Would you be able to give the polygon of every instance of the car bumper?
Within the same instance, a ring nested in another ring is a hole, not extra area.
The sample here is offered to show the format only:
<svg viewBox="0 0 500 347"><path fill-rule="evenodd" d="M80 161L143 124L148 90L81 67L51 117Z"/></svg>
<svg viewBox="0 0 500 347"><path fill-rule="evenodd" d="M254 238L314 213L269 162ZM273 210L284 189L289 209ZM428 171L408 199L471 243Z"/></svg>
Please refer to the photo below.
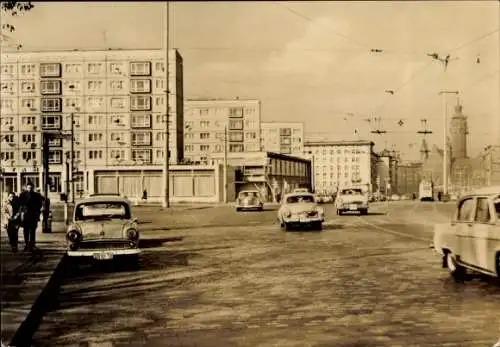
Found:
<svg viewBox="0 0 500 347"><path fill-rule="evenodd" d="M140 249L136 248L132 248L130 249L96 249L73 251L67 251L67 255L71 257L96 257L96 254L110 254L114 256L127 255L133 255L141 253Z"/></svg>
<svg viewBox="0 0 500 347"><path fill-rule="evenodd" d="M338 209L348 211L354 211L367 210L369 206L368 205L352 204L342 204L337 207Z"/></svg>
<svg viewBox="0 0 500 347"><path fill-rule="evenodd" d="M307 224L320 222L324 222L324 218L318 217L310 217L306 218L289 218L284 220L285 223L292 224Z"/></svg>
<svg viewBox="0 0 500 347"><path fill-rule="evenodd" d="M236 208L239 209L258 209L263 207L264 206L259 204L257 205L236 205Z"/></svg>

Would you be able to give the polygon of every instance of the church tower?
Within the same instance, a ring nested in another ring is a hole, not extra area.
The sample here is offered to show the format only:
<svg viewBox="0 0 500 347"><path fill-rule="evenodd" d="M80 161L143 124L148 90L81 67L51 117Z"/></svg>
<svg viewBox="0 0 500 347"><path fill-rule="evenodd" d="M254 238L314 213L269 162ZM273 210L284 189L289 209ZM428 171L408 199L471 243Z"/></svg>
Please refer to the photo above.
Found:
<svg viewBox="0 0 500 347"><path fill-rule="evenodd" d="M455 112L451 119L450 123L451 151L451 158L456 159L463 158L467 158L467 143L468 125L467 118L462 112L462 107L459 101L455 107Z"/></svg>

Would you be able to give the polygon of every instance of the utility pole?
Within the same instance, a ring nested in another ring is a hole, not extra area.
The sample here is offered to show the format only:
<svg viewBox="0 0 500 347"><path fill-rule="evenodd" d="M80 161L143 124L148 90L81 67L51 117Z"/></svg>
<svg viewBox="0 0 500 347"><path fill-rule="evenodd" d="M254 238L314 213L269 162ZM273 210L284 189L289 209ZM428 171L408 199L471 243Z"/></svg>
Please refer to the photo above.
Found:
<svg viewBox="0 0 500 347"><path fill-rule="evenodd" d="M75 192L74 171L74 144L75 140L74 135L74 112L71 112L70 120L71 122L71 136L70 157L70 162L69 177L71 184L71 201L74 207L75 199Z"/></svg>
<svg viewBox="0 0 500 347"><path fill-rule="evenodd" d="M227 180L228 168L228 135L227 126L226 124L224 131L224 163L223 161L224 168L223 185L224 203L228 203L228 184Z"/></svg>
<svg viewBox="0 0 500 347"><path fill-rule="evenodd" d="M454 94L458 95L460 93L457 91L442 90L438 93L442 96L443 118L443 198L447 197L448 191L448 156L447 121L447 109L446 94Z"/></svg>
<svg viewBox="0 0 500 347"><path fill-rule="evenodd" d="M47 206L49 186L49 142L52 136L52 135L44 131L42 134L42 150L43 172L43 179L42 186L43 195L45 199L44 203L44 207ZM49 222L48 224L48 212L45 207L44 209L42 221L42 233L51 233Z"/></svg>
<svg viewBox="0 0 500 347"><path fill-rule="evenodd" d="M166 46L165 51L166 83L166 97L165 132L164 141L165 139L164 148L164 168L163 172L164 176L164 200L162 204L164 208L170 208L169 173L169 162L170 158L169 141L169 125L170 121L169 112L169 97L170 93L169 78L169 51L170 47L169 36L169 1L166 2L165 35Z"/></svg>

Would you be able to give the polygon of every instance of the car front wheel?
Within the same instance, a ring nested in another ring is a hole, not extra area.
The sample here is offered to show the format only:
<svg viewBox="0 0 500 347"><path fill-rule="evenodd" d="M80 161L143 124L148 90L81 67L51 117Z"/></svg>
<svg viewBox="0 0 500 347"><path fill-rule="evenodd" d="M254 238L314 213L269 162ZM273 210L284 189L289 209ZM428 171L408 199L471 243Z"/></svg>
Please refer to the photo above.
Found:
<svg viewBox="0 0 500 347"><path fill-rule="evenodd" d="M447 265L448 269L449 270L452 277L456 280L462 280L466 274L466 269L462 266L457 263L451 252L448 252L446 256Z"/></svg>
<svg viewBox="0 0 500 347"><path fill-rule="evenodd" d="M314 230L321 231L322 229L322 222L313 222L312 225L312 229Z"/></svg>

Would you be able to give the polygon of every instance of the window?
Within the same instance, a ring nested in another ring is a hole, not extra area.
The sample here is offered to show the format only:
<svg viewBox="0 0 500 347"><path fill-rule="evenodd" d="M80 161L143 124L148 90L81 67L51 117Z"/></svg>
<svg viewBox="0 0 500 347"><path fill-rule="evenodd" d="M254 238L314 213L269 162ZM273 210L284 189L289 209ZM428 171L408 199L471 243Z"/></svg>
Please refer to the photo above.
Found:
<svg viewBox="0 0 500 347"><path fill-rule="evenodd" d="M246 134L246 138L249 139L256 139L257 137L257 133L255 132L247 132Z"/></svg>
<svg viewBox="0 0 500 347"><path fill-rule="evenodd" d="M242 130L243 128L243 121L241 120L232 120L232 118L229 122L229 129L232 130Z"/></svg>
<svg viewBox="0 0 500 347"><path fill-rule="evenodd" d="M0 100L0 108L3 110L13 111L14 101L15 100L2 98Z"/></svg>
<svg viewBox="0 0 500 347"><path fill-rule="evenodd" d="M64 87L66 92L75 93L77 93L81 91L81 85L79 81L73 80L69 80L71 81L65 81L64 83Z"/></svg>
<svg viewBox="0 0 500 347"><path fill-rule="evenodd" d="M14 152L10 151L5 151L7 152L1 152L0 155L0 160L6 160L4 161L10 160L14 160Z"/></svg>
<svg viewBox="0 0 500 347"><path fill-rule="evenodd" d="M165 70L164 63L162 62L156 62L155 65L155 71L158 72L164 72Z"/></svg>
<svg viewBox="0 0 500 347"><path fill-rule="evenodd" d="M200 127L203 128L208 128L210 125L210 121L206 120L202 120L204 121L200 121Z"/></svg>
<svg viewBox="0 0 500 347"><path fill-rule="evenodd" d="M230 108L229 111L229 117L232 118L242 118L243 116L243 108Z"/></svg>
<svg viewBox="0 0 500 347"><path fill-rule="evenodd" d="M150 93L151 91L151 81L149 80L141 79L137 79L135 80L131 80L130 85L130 89L131 93Z"/></svg>
<svg viewBox="0 0 500 347"><path fill-rule="evenodd" d="M14 143L14 136L13 134L9 134L7 135L3 135L2 138L3 141L9 143Z"/></svg>
<svg viewBox="0 0 500 347"><path fill-rule="evenodd" d="M289 146L281 146L280 149L280 153L285 154L291 154L291 147Z"/></svg>
<svg viewBox="0 0 500 347"><path fill-rule="evenodd" d="M44 112L60 112L61 110L61 99L59 98L42 98L41 101L41 111Z"/></svg>
<svg viewBox="0 0 500 347"><path fill-rule="evenodd" d="M490 222L491 218L489 207L489 200L486 198L478 198L477 201L476 210L475 221L482 223L486 223Z"/></svg>
<svg viewBox="0 0 500 347"><path fill-rule="evenodd" d="M291 136L291 128L280 128L280 136Z"/></svg>
<svg viewBox="0 0 500 347"><path fill-rule="evenodd" d="M464 200L460 203L457 219L460 221L470 221L472 218L474 210L474 200L473 198L469 198Z"/></svg>
<svg viewBox="0 0 500 347"><path fill-rule="evenodd" d="M97 74L101 73L103 64L99 63L88 63L87 68L87 73L92 74Z"/></svg>
<svg viewBox="0 0 500 347"><path fill-rule="evenodd" d="M2 64L0 68L2 74L13 74L14 72L14 65L12 64Z"/></svg>
<svg viewBox="0 0 500 347"><path fill-rule="evenodd" d="M104 104L104 98L102 97L88 97L87 101L87 105L91 108L101 108Z"/></svg>
<svg viewBox="0 0 500 347"><path fill-rule="evenodd" d="M88 153L88 159L92 160L101 159L102 159L103 153L103 151L101 150L89 150Z"/></svg>
<svg viewBox="0 0 500 347"><path fill-rule="evenodd" d="M184 146L185 153L186 152L193 152L194 150L194 146L190 144L188 144Z"/></svg>
<svg viewBox="0 0 500 347"><path fill-rule="evenodd" d="M101 115L92 114L94 115L88 115L88 124L91 125L103 125L104 123L105 116Z"/></svg>
<svg viewBox="0 0 500 347"><path fill-rule="evenodd" d="M111 81L110 82L110 89L115 92L124 90L124 81L122 80L113 80Z"/></svg>
<svg viewBox="0 0 500 347"><path fill-rule="evenodd" d="M110 135L110 137L111 141L115 141L118 142L123 141L125 137L123 132L112 132Z"/></svg>
<svg viewBox="0 0 500 347"><path fill-rule="evenodd" d="M51 94L60 94L61 92L61 82L57 80L42 80L40 83L40 90L42 95Z"/></svg>
<svg viewBox="0 0 500 347"><path fill-rule="evenodd" d="M92 80L87 82L87 90L91 92L94 92L101 91L103 86L103 81L99 80Z"/></svg>
<svg viewBox="0 0 500 347"><path fill-rule="evenodd" d="M1 116L0 119L0 124L3 125L8 126L12 126L14 123L14 117Z"/></svg>
<svg viewBox="0 0 500 347"><path fill-rule="evenodd" d="M55 116L49 115L51 116L43 115L42 118L42 129L61 129L61 117L59 116Z"/></svg>
<svg viewBox="0 0 500 347"><path fill-rule="evenodd" d="M21 74L24 75L31 75L35 74L36 69L36 65L34 64L22 64L21 67Z"/></svg>
<svg viewBox="0 0 500 347"><path fill-rule="evenodd" d="M22 82L21 85L21 91L24 93L34 93L35 91L35 83L33 82Z"/></svg>
<svg viewBox="0 0 500 347"><path fill-rule="evenodd" d="M219 153L223 151L223 146L220 144L216 144L215 147L215 152L219 152Z"/></svg>
<svg viewBox="0 0 500 347"><path fill-rule="evenodd" d="M208 145L200 145L200 151L202 152L206 152L210 151L210 146Z"/></svg>
<svg viewBox="0 0 500 347"><path fill-rule="evenodd" d="M132 160L135 161L147 163L150 163L151 161L152 154L151 150L146 150L143 149L139 150L132 150L131 155L132 153Z"/></svg>
<svg viewBox="0 0 500 347"><path fill-rule="evenodd" d="M135 76L150 76L151 74L151 66L150 62L131 62L130 65L130 75Z"/></svg>
<svg viewBox="0 0 500 347"><path fill-rule="evenodd" d="M114 75L124 75L124 68L125 70L124 64L120 63L110 63L109 68L109 72Z"/></svg>
<svg viewBox="0 0 500 347"><path fill-rule="evenodd" d="M130 109L133 111L147 110L151 110L151 97L147 96L133 96L135 97L131 97L131 102Z"/></svg>
<svg viewBox="0 0 500 347"><path fill-rule="evenodd" d="M51 138L49 141L49 147L61 147L62 145L62 138Z"/></svg>
<svg viewBox="0 0 500 347"><path fill-rule="evenodd" d="M26 143L36 142L36 135L34 134L23 134L22 136L22 140L25 144Z"/></svg>
<svg viewBox="0 0 500 347"><path fill-rule="evenodd" d="M27 109L27 110L31 110L35 108L35 99L29 98L24 98L22 99L21 100L21 107Z"/></svg>
<svg viewBox="0 0 500 347"><path fill-rule="evenodd" d="M65 65L65 72L68 73L81 73L81 64L69 63Z"/></svg>
<svg viewBox="0 0 500 347"><path fill-rule="evenodd" d="M36 118L33 116L23 116L21 119L21 124L24 125L36 125Z"/></svg>
<svg viewBox="0 0 500 347"><path fill-rule="evenodd" d="M122 115L113 115L110 119L110 123L113 124L119 125L123 125L125 124L124 120L124 116Z"/></svg>
<svg viewBox="0 0 500 347"><path fill-rule="evenodd" d="M131 120L131 127L134 128L151 128L151 115L149 114L143 114L139 115L132 115Z"/></svg>
<svg viewBox="0 0 500 347"><path fill-rule="evenodd" d="M229 135L229 141L236 142L243 142L243 132L230 132Z"/></svg>
<svg viewBox="0 0 500 347"><path fill-rule="evenodd" d="M72 109L80 108L81 104L80 99L76 98L66 98L65 103L65 107L68 108L74 108Z"/></svg>
<svg viewBox="0 0 500 347"><path fill-rule="evenodd" d="M125 107L125 99L123 98L118 97L116 98L111 98L110 103L111 108L120 109L124 109Z"/></svg>
<svg viewBox="0 0 500 347"><path fill-rule="evenodd" d="M284 145L291 145L291 139L288 137L281 137L281 144Z"/></svg>
<svg viewBox="0 0 500 347"><path fill-rule="evenodd" d="M11 82L2 82L0 85L0 89L2 93L12 93L14 90L14 84Z"/></svg>
<svg viewBox="0 0 500 347"><path fill-rule="evenodd" d="M103 134L101 133L89 133L88 136L88 141L91 142L101 142L103 139Z"/></svg>
<svg viewBox="0 0 500 347"><path fill-rule="evenodd" d="M40 64L40 73L41 77L60 77L61 75L61 65L58 63L44 63Z"/></svg>
<svg viewBox="0 0 500 347"><path fill-rule="evenodd" d="M164 89L164 84L165 86L164 80L160 79L156 79L158 80L155 80L155 83L156 89Z"/></svg>
<svg viewBox="0 0 500 347"><path fill-rule="evenodd" d="M36 151L23 151L22 154L22 159L26 161L36 160Z"/></svg>
<svg viewBox="0 0 500 347"><path fill-rule="evenodd" d="M132 134L132 145L141 146L147 146L151 145L152 140L151 133L149 132L135 132L133 133Z"/></svg>
<svg viewBox="0 0 500 347"><path fill-rule="evenodd" d="M111 150L110 153L110 158L113 159L117 160L121 159L125 159L125 151L123 150Z"/></svg>
<svg viewBox="0 0 500 347"><path fill-rule="evenodd" d="M155 97L155 105L158 106L163 106L165 103L165 98L161 96L157 97Z"/></svg>
<svg viewBox="0 0 500 347"><path fill-rule="evenodd" d="M61 164L62 162L62 151L60 150L49 150L48 157L49 164Z"/></svg>
<svg viewBox="0 0 500 347"><path fill-rule="evenodd" d="M244 147L243 144L230 144L229 147L229 151L232 152L242 152L244 151Z"/></svg>
<svg viewBox="0 0 500 347"><path fill-rule="evenodd" d="M200 139L209 139L210 137L210 133L206 132L202 132L204 133L200 133Z"/></svg>

